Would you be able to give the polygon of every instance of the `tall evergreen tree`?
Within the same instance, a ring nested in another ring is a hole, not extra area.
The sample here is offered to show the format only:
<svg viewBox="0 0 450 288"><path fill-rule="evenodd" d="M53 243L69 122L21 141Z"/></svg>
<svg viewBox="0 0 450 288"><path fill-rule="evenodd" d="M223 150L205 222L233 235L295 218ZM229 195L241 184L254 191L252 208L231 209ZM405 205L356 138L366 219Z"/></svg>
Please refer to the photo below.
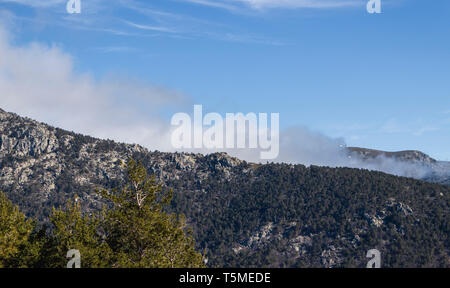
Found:
<svg viewBox="0 0 450 288"><path fill-rule="evenodd" d="M77 198L73 201L69 201L66 206L66 210L58 209L53 209L50 219L52 226L49 249L46 256L47 262L45 266L60 268L66 267L68 261L67 256L67 252L73 249L79 251L81 256L81 267L90 268L105 268L110 266L111 250L102 236L100 225L101 218L97 215L83 215L80 203Z"/></svg>
<svg viewBox="0 0 450 288"><path fill-rule="evenodd" d="M116 255L116 267L178 268L183 267L204 267L202 254L195 251L193 238L186 234L184 218L164 211L164 207L168 205L172 199L172 191L164 193L162 187L156 184L154 178L147 175L147 171L141 164L131 160L128 164L128 185L120 191L103 191L102 195L111 202L112 208L106 212L105 223L105 229L108 243Z"/></svg>
<svg viewBox="0 0 450 288"><path fill-rule="evenodd" d="M33 237L36 230L36 226L34 221L27 219L23 213L19 211L19 208L11 203L3 192L0 191L0 268L21 268L32 267L39 257L39 253L40 247L36 241L37 237Z"/></svg>

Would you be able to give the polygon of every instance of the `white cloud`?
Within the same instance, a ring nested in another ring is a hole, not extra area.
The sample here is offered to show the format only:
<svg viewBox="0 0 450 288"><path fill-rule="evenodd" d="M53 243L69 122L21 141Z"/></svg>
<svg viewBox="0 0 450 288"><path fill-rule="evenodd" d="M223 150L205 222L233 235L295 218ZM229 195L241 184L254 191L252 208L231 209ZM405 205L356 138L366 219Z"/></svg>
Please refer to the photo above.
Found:
<svg viewBox="0 0 450 288"><path fill-rule="evenodd" d="M130 21L123 21L127 24L133 27L144 30L147 30L161 32L166 32L173 33L176 32L172 29L166 27L158 26L147 25L137 24Z"/></svg>
<svg viewBox="0 0 450 288"><path fill-rule="evenodd" d="M416 136L421 136L426 133L428 132L432 132L439 131L440 129L436 127L428 126L430 127L423 127L413 132L413 135Z"/></svg>
<svg viewBox="0 0 450 288"><path fill-rule="evenodd" d="M12 45L7 33L0 28L0 108L65 129L102 138L107 138L123 142L140 144L152 150L173 151L170 143L171 129L169 119L162 116L162 111L171 111L176 112L191 111L192 107L188 98L179 92L135 81L118 78L106 78L98 82L88 74L81 74L74 71L73 58L56 46L48 46L36 43L21 47ZM313 165L357 167L383 171L399 175L421 177L425 172L419 167L398 163L390 159L379 158L369 164L349 158L344 149L346 143L341 139L333 139L303 127L296 127L280 132L280 155L275 162L286 162ZM247 161L259 162L260 151L251 149L227 150L231 154ZM201 150L196 152L211 153L213 150Z"/></svg>
<svg viewBox="0 0 450 288"><path fill-rule="evenodd" d="M361 1L353 0L221 0L217 1L207 0L184 0L188 2L219 8L223 8L232 11L237 11L242 4L253 9L276 8L314 8L319 9L358 6L364 5Z"/></svg>
<svg viewBox="0 0 450 288"><path fill-rule="evenodd" d="M361 5L361 1L347 0L234 0L232 1L242 2L252 7L257 9L266 8L330 8L345 7L352 6Z"/></svg>
<svg viewBox="0 0 450 288"><path fill-rule="evenodd" d="M225 9L231 11L238 11L238 7L228 4L227 3L222 1L204 0L185 0L188 2L201 5L218 8Z"/></svg>
<svg viewBox="0 0 450 288"><path fill-rule="evenodd" d="M162 109L169 109L177 107L177 103L187 103L187 98L179 92L159 87L148 85L142 82L112 77L96 81L88 74L81 74L74 72L72 57L64 52L57 46L50 47L36 43L23 47L18 47L10 45L9 36L0 28L0 107L6 111L10 111L69 130L102 138L111 138L119 141L142 144L153 149L167 150L170 130L167 120L160 116Z"/></svg>
<svg viewBox="0 0 450 288"><path fill-rule="evenodd" d="M410 128L405 127L395 119L389 119L381 126L380 131L381 133L392 134L405 133L410 132Z"/></svg>
<svg viewBox="0 0 450 288"><path fill-rule="evenodd" d="M262 35L252 35L240 28L234 28L218 22L193 17L188 15L171 13L161 10L152 9L150 4L131 0L110 1L104 0L82 1L83 13L74 15L67 14L64 5L59 5L67 1L49 1L37 2L25 0L0 0L0 5L3 1L30 6L39 12L34 16L19 16L13 13L14 9L10 11L0 7L0 23L8 26L32 29L39 29L43 31L47 28L63 28L69 31L84 31L92 33L103 34L107 33L115 36L136 37L169 37L173 39L194 39L205 38L229 42L278 46L286 44L284 42L268 38ZM124 11L136 13L146 16L138 22L130 19L142 18L142 16L118 18L115 13ZM199 4L205 5L206 1L200 1ZM222 5L214 5L221 8L226 8Z"/></svg>
<svg viewBox="0 0 450 288"><path fill-rule="evenodd" d="M93 51L98 51L104 53L136 53L141 52L141 50L134 47L126 46L103 46L99 47L96 47L89 49Z"/></svg>
<svg viewBox="0 0 450 288"><path fill-rule="evenodd" d="M13 3L30 6L33 7L49 7L58 5L62 4L67 3L67 0L0 0L0 3L4 2L5 3Z"/></svg>
<svg viewBox="0 0 450 288"><path fill-rule="evenodd" d="M380 133L389 134L409 134L415 136L423 136L425 133L438 131L441 129L435 125L431 125L424 123L422 119L417 120L412 122L401 123L395 119L391 119L384 123L379 130Z"/></svg>

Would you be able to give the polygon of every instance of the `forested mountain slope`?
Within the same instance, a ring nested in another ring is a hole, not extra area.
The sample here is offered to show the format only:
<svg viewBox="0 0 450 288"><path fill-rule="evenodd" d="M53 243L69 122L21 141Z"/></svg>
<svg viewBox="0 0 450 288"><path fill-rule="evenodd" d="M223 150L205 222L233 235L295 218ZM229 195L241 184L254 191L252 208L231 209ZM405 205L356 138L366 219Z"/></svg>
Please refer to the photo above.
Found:
<svg viewBox="0 0 450 288"><path fill-rule="evenodd" d="M121 144L72 133L0 110L0 189L29 216L46 219L52 206L60 206L77 194L85 211L99 209L102 200L95 189L120 187L124 180L124 163L132 157L139 161L167 187L174 188L173 210L186 214L199 250L208 249L209 266L274 267L365 267L367 250L375 248L380 249L384 267L450 266L449 253L449 187L365 170L278 164L259 165L247 163L222 153L209 155L151 152L137 145Z"/></svg>

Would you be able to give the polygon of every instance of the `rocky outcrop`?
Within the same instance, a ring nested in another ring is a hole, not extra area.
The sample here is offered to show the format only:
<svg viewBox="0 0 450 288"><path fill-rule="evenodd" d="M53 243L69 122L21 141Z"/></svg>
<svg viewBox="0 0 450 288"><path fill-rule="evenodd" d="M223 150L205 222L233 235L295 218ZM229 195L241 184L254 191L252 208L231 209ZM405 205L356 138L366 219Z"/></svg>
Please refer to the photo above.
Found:
<svg viewBox="0 0 450 288"><path fill-rule="evenodd" d="M390 152L364 148L354 147L345 147L349 158L358 159L366 164L383 162L386 159L393 160L397 165L405 164L413 170L408 172L409 176L418 179L424 180L429 182L442 184L446 185L450 185L450 162L438 161L426 154L420 151L411 150L395 152Z"/></svg>
<svg viewBox="0 0 450 288"><path fill-rule="evenodd" d="M400 161L407 162L419 163L423 164L430 165L437 163L437 161L426 154L422 152L413 150L394 152L389 152L371 149L355 147L347 147L347 150L353 155L358 157L363 160L367 160L376 158L382 156L395 159Z"/></svg>
<svg viewBox="0 0 450 288"><path fill-rule="evenodd" d="M238 159L231 157L225 153L219 153L208 155L177 153L164 153L156 151L152 152L138 145L123 144L107 140L101 140L55 128L39 122L0 110L0 190L10 191L12 200L17 203L24 200L35 204L30 207L24 207L25 211L28 215L46 218L48 211L40 214L42 206L49 207L63 205L68 197L62 193L76 189L79 198L84 201L86 209L98 209L101 200L96 192L98 187L109 187L114 183L120 183L124 178L124 164L132 157L145 161L145 165L151 174L155 175L160 183L164 184L177 179L188 173L192 176L192 180L200 183L212 173L221 173L223 181L232 178L232 168L245 163Z"/></svg>

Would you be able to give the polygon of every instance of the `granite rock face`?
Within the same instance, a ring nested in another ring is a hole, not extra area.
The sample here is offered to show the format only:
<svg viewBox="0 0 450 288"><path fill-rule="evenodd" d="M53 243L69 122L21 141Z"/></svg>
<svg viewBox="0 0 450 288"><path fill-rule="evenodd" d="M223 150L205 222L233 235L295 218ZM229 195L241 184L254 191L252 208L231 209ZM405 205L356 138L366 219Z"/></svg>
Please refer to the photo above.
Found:
<svg viewBox="0 0 450 288"><path fill-rule="evenodd" d="M30 207L23 207L28 215L42 217L48 214L48 207L63 205L69 194L76 194L88 204L86 209L97 209L100 200L96 192L97 188L116 186L123 181L125 177L124 164L132 157L144 160L149 172L155 175L162 184L178 179L186 173L192 174L193 180L200 182L212 173L222 173L224 181L232 176L231 168L245 163L238 159L230 157L225 153L219 153L208 155L176 153L151 152L138 145L124 144L106 140L101 140L52 127L48 125L4 111L0 109L0 189L11 193L14 202L18 203L22 200L29 203L35 203Z"/></svg>

